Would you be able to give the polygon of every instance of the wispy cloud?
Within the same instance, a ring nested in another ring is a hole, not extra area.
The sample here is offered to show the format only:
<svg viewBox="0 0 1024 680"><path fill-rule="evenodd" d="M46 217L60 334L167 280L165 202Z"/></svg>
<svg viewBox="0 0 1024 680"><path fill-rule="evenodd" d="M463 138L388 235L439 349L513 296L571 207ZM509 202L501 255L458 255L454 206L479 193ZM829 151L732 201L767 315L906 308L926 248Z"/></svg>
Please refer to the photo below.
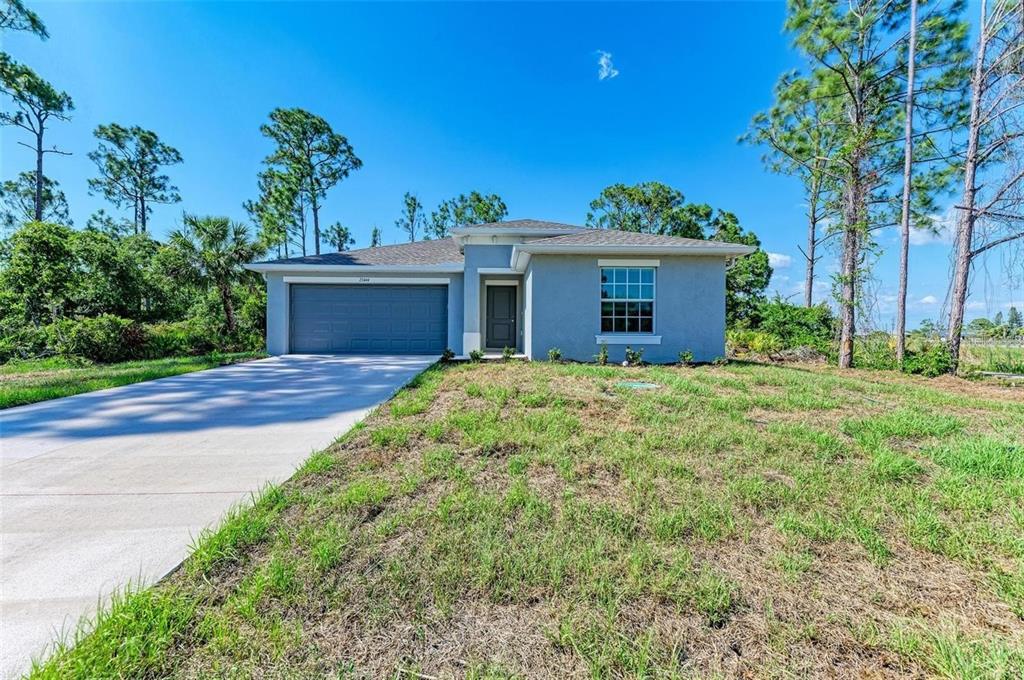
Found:
<svg viewBox="0 0 1024 680"><path fill-rule="evenodd" d="M615 78L619 75L619 71L614 67L611 53L602 50L598 50L598 67L599 65L598 76L599 80L603 80Z"/></svg>
<svg viewBox="0 0 1024 680"><path fill-rule="evenodd" d="M939 303L938 299L933 295L927 295L919 300L919 304L928 305L934 305Z"/></svg>
<svg viewBox="0 0 1024 680"><path fill-rule="evenodd" d="M791 256L784 254L770 252L768 253L769 265L774 269L787 268L791 266L792 260Z"/></svg>
<svg viewBox="0 0 1024 680"><path fill-rule="evenodd" d="M956 208L950 207L943 215L930 215L931 225L926 228L915 228L910 230L909 239L910 244L916 246L927 245L936 243L948 245L953 243L955 237L956 219Z"/></svg>

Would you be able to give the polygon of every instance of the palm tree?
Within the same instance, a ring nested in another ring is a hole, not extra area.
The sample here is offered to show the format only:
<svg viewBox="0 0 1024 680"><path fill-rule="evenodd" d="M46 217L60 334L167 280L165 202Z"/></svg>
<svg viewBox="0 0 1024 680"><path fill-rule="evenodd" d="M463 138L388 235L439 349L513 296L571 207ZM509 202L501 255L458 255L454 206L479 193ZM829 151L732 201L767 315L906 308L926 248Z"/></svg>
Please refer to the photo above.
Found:
<svg viewBox="0 0 1024 680"><path fill-rule="evenodd" d="M250 240L246 225L221 217L201 217L186 215L184 219L184 228L173 232L170 237L170 244L180 255L182 264L181 275L201 285L215 288L221 300L226 321L226 329L230 334L235 332L236 324L232 292L232 286L242 272L242 266L259 255L260 250L256 243Z"/></svg>

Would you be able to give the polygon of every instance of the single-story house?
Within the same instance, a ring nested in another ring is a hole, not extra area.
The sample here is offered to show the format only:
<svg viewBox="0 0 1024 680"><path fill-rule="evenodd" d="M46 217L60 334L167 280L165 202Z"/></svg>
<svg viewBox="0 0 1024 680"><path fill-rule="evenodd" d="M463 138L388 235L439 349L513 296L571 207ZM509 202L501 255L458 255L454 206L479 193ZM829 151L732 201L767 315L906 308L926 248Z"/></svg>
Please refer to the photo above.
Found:
<svg viewBox="0 0 1024 680"><path fill-rule="evenodd" d="M726 270L734 260L755 249L731 243L582 227L535 220L517 220L456 228L448 238L253 263L247 267L264 275L267 283L267 350L269 354L320 353L441 354L446 348L463 357L475 350L501 352L506 346L531 359L546 359L549 349L558 348L565 359L591 361L604 343L612 361L622 361L627 346L643 350L645 362L675 362L681 351L691 351L696 361L709 361L724 355Z"/></svg>

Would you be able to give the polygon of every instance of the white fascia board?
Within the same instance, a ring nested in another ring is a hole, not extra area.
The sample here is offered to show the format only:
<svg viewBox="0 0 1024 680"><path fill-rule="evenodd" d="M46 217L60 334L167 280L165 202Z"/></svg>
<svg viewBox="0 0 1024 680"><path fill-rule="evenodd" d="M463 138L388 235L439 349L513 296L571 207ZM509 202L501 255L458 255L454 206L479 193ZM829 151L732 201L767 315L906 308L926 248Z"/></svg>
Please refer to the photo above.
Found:
<svg viewBox="0 0 1024 680"><path fill-rule="evenodd" d="M517 273L524 273L527 267L531 257L531 253L519 250L518 247L513 247L510 260L510 268L514 270Z"/></svg>
<svg viewBox="0 0 1024 680"><path fill-rule="evenodd" d="M523 235L494 234L496 235L465 235L455 237L460 246L464 248L467 245L514 245L523 243L525 239Z"/></svg>
<svg viewBox="0 0 1024 680"><path fill-rule="evenodd" d="M757 249L750 246L735 245L725 246L682 246L609 244L591 245L576 245L546 244L541 242L518 245L513 247L513 259L517 252L536 254L588 254L623 255L703 256L736 257L752 253Z"/></svg>
<svg viewBox="0 0 1024 680"><path fill-rule="evenodd" d="M347 265L252 263L244 266L248 270L267 273L288 273L298 275L313 273L359 274L366 273L421 273L425 274L440 273L462 273L464 269L463 264L418 265Z"/></svg>
<svg viewBox="0 0 1024 680"><path fill-rule="evenodd" d="M439 285L450 284L450 279L442 277L419 277L351 276L286 276L282 277L284 283L314 284L357 284L364 285L387 284L414 285Z"/></svg>

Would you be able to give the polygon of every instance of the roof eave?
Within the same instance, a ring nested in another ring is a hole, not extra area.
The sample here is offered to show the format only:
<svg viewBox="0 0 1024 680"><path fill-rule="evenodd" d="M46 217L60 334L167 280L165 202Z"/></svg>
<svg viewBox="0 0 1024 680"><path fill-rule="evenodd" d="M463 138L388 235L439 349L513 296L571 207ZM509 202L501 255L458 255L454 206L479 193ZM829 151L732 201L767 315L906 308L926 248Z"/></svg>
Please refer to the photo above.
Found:
<svg viewBox="0 0 1024 680"><path fill-rule="evenodd" d="M524 272L532 254L593 254L598 255L602 254L682 256L699 256L703 257L714 256L730 259L750 254L756 251L755 247L738 245L720 246L683 246L610 244L590 245L569 245L532 243L513 246L511 257L511 268Z"/></svg>
<svg viewBox="0 0 1024 680"><path fill-rule="evenodd" d="M262 273L307 272L353 272L376 273L460 273L464 271L464 266L460 263L451 263L424 265L397 265L393 264L363 265L341 265L290 263L251 263L244 266L248 270Z"/></svg>

